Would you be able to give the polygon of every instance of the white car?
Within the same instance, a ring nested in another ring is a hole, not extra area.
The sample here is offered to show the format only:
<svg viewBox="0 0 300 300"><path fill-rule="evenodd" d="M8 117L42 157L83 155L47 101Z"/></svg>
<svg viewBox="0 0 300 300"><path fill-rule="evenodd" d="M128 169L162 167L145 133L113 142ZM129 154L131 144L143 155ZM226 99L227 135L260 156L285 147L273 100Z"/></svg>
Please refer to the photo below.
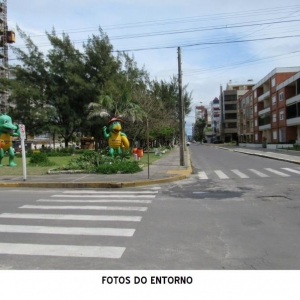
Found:
<svg viewBox="0 0 300 300"><path fill-rule="evenodd" d="M190 144L189 140L188 142L187 140L186 145L189 146Z"/></svg>

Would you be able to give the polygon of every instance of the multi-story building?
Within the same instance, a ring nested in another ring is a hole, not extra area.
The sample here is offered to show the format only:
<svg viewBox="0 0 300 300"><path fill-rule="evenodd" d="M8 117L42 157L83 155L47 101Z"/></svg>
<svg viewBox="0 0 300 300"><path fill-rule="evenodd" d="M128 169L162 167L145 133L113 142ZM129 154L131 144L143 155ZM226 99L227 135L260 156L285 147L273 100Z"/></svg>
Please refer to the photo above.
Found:
<svg viewBox="0 0 300 300"><path fill-rule="evenodd" d="M207 123L207 108L205 106L201 105L200 106L196 106L195 109L195 122L199 119L204 119Z"/></svg>
<svg viewBox="0 0 300 300"><path fill-rule="evenodd" d="M279 96L279 102L282 97L285 102L285 110L279 109L277 115L279 115L279 125L281 125L283 120L285 123L285 128L282 126L278 128L277 140L281 141L285 140L287 142L293 141L299 145L300 143L300 71L294 75L277 86L277 93ZM273 129L273 139L276 134Z"/></svg>
<svg viewBox="0 0 300 300"><path fill-rule="evenodd" d="M226 142L234 141L238 141L238 129L237 125L238 121L237 112L237 100L243 95L249 91L254 85L253 81L249 80L248 82L235 84L230 81L227 85L224 92L221 87L221 93L220 97L221 101L221 107L220 134L220 138Z"/></svg>
<svg viewBox="0 0 300 300"><path fill-rule="evenodd" d="M238 121L237 125L238 133L238 141L242 143L253 143L254 141L254 133L253 106L253 92L251 89L242 96L238 99L238 108L237 115Z"/></svg>
<svg viewBox="0 0 300 300"><path fill-rule="evenodd" d="M7 21L7 0L0 0L0 77L5 78L9 78L10 75L8 61L8 44L16 42L15 41L15 32L11 30L8 30ZM0 109L4 111L6 104L7 106L8 93L6 90L0 90Z"/></svg>
<svg viewBox="0 0 300 300"><path fill-rule="evenodd" d="M300 143L300 67L293 67L289 68L276 68L261 80L248 92L238 99L238 133L240 142L254 143L258 144L292 142L293 143L298 140Z"/></svg>
<svg viewBox="0 0 300 300"><path fill-rule="evenodd" d="M210 102L211 114L211 123L212 133L213 138L215 138L219 137L220 133L220 102L218 98L216 96L213 101Z"/></svg>

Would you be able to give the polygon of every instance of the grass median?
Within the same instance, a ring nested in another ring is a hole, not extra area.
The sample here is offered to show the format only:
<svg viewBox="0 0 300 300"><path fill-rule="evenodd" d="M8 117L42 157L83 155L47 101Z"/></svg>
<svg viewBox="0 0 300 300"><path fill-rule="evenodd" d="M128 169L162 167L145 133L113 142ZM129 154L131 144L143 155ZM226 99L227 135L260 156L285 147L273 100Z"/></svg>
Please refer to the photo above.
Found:
<svg viewBox="0 0 300 300"><path fill-rule="evenodd" d="M67 166L69 161L74 158L79 158L82 154L76 154L69 156L49 157L49 160L55 164L52 167L35 165L35 166L28 165L30 158L26 158L26 163L27 175L46 175L49 169L62 168ZM15 157L14 160L17 165L16 167L8 167L8 160L9 160L8 156L5 156L2 161L3 166L0 169L0 176L23 176L23 171L22 158L18 156ZM139 163L145 167L148 165L148 154L144 153L143 157L141 157ZM149 163L151 164L155 161L161 158L163 156L158 156L153 153L149 153ZM168 155L170 152L170 150L163 154L161 155ZM133 156L130 160L134 160Z"/></svg>

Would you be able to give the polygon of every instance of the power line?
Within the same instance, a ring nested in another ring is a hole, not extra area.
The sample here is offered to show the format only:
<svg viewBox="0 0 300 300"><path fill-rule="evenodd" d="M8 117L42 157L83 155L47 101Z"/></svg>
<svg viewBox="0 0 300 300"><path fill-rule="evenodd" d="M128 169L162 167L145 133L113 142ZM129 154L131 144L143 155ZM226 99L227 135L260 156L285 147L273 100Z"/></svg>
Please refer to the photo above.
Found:
<svg viewBox="0 0 300 300"><path fill-rule="evenodd" d="M241 43L259 41L265 41L269 40L280 39L291 38L300 37L300 35L291 35L289 36L285 36L273 37L257 39L237 40L225 41L207 42L203 42L195 43L191 44L181 45L182 48L188 47L192 47L204 45L211 45L226 44ZM127 49L111 51L114 52L130 52L143 51L150 50L169 49L178 47L174 45L173 45L172 46L158 47L139 48L133 49Z"/></svg>

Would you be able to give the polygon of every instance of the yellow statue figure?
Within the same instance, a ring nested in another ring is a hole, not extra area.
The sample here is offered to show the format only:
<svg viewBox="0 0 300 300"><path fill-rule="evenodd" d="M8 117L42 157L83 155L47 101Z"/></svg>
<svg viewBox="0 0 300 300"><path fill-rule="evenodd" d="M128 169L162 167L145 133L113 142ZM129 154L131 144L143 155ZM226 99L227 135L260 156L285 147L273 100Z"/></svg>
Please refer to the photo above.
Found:
<svg viewBox="0 0 300 300"><path fill-rule="evenodd" d="M122 150L126 150L130 148L130 144L125 133L121 132L122 128L121 122L122 124L123 122L121 119L113 118L107 123L108 127L106 126L103 127L104 138L108 139L109 149L110 156L114 157L116 151L117 154L121 154ZM108 133L107 131L108 128Z"/></svg>

